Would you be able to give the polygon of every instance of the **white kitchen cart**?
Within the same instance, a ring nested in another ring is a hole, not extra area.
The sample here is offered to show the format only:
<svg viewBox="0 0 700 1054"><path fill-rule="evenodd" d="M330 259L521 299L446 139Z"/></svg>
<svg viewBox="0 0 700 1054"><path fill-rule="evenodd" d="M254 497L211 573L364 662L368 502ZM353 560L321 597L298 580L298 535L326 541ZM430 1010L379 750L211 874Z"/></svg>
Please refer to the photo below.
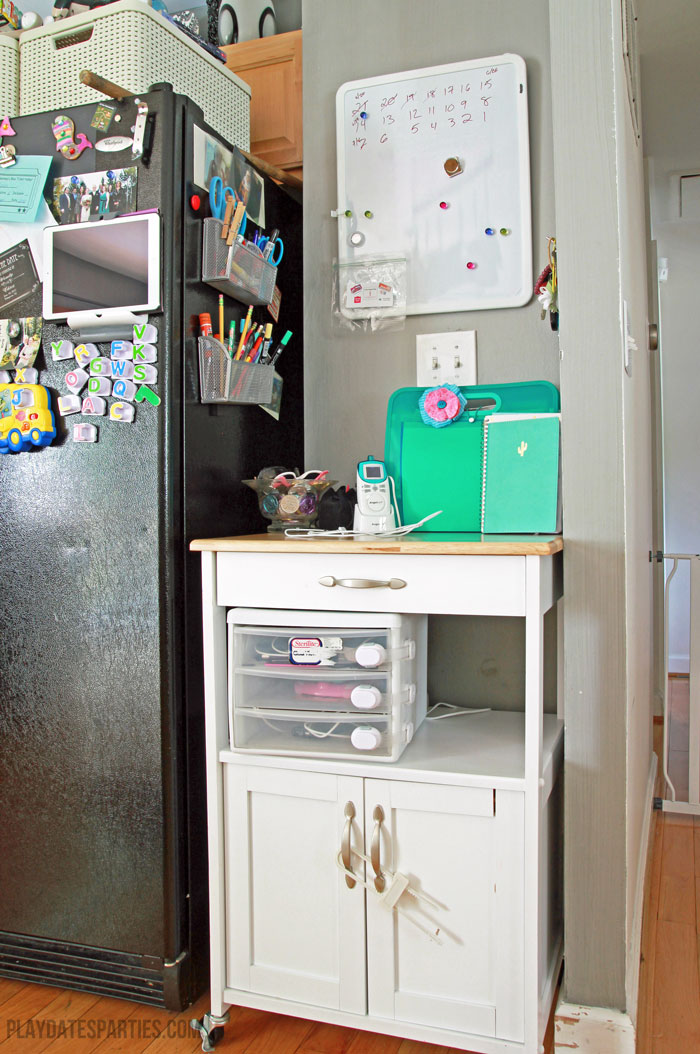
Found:
<svg viewBox="0 0 700 1054"><path fill-rule="evenodd" d="M397 541L289 540L269 535L194 541L191 548L202 552L211 940L211 1010L199 1024L204 1050L212 1050L231 1005L240 1005L489 1054L540 1052L562 958L561 847L563 721L543 711L543 618L561 595L561 539L432 535ZM236 607L520 617L525 620L524 711L483 713L423 724L397 763L382 766L367 760L242 754L229 748L226 621L228 608ZM379 894L399 873L434 904L402 895L399 914L382 905Z"/></svg>

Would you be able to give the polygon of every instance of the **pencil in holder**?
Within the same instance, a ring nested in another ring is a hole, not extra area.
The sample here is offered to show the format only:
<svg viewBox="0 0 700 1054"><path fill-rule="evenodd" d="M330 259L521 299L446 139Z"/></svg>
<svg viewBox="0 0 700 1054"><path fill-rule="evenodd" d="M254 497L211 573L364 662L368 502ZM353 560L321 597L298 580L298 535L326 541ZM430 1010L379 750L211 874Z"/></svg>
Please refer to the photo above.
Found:
<svg viewBox="0 0 700 1054"><path fill-rule="evenodd" d="M264 259L257 247L250 248L245 244L235 241L229 246L226 239L221 236L223 222L215 218L206 218L203 222L202 281L216 289L247 305L266 305L271 303L275 287L277 269Z"/></svg>
<svg viewBox="0 0 700 1054"><path fill-rule="evenodd" d="M228 355L224 346L211 336L203 336L198 339L200 372L200 402L206 403L254 404L269 403L272 397L274 374L274 366L235 360Z"/></svg>

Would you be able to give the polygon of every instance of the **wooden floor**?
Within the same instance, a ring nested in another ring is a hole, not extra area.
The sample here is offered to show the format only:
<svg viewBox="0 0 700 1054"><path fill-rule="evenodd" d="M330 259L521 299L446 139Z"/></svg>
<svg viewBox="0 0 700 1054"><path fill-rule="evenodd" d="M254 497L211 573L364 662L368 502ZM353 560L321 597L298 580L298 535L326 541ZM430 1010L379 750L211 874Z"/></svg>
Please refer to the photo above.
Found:
<svg viewBox="0 0 700 1054"><path fill-rule="evenodd" d="M165 1054L193 1054L201 1049L201 1039L188 1025L192 1017L201 1018L209 1009L208 994L180 1015L124 1001L39 985L19 983L0 978L0 1054ZM231 1018L216 1049L224 1054L394 1054L459 1054L449 1048L241 1008L231 1007ZM552 1054L553 1023L550 1019L544 1054Z"/></svg>
<svg viewBox="0 0 700 1054"><path fill-rule="evenodd" d="M700 1050L700 819L664 812L655 812L652 824L653 844L644 915L637 1030L637 1054L694 1054ZM669 692L669 775L675 786L678 801L687 795L688 728L688 679L671 678ZM663 728L655 724L655 746L660 757ZM670 797L664 788L660 764L657 796Z"/></svg>

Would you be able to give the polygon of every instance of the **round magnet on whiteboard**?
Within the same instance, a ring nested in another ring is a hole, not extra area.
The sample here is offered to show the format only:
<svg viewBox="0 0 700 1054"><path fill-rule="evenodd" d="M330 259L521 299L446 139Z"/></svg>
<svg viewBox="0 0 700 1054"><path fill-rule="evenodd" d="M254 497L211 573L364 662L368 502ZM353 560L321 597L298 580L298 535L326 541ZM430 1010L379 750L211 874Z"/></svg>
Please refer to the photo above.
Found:
<svg viewBox="0 0 700 1054"><path fill-rule="evenodd" d="M361 111L360 113L360 117L362 120L366 120L368 116L367 112L365 111Z"/></svg>
<svg viewBox="0 0 700 1054"><path fill-rule="evenodd" d="M352 217L352 210L347 208L344 212L345 217L350 218Z"/></svg>
<svg viewBox="0 0 700 1054"><path fill-rule="evenodd" d="M485 234L488 236L492 236L496 234L496 230L490 227L485 228Z"/></svg>
<svg viewBox="0 0 700 1054"><path fill-rule="evenodd" d="M363 245L365 241L365 237L363 233L358 231L355 231L350 235L348 240L350 245L355 246L359 246Z"/></svg>
<svg viewBox="0 0 700 1054"><path fill-rule="evenodd" d="M439 205L441 209L446 210L449 208L449 203L445 201L440 201Z"/></svg>
<svg viewBox="0 0 700 1054"><path fill-rule="evenodd" d="M368 209L369 210L365 210L364 214L365 218L372 219L373 215L372 211Z"/></svg>
<svg viewBox="0 0 700 1054"><path fill-rule="evenodd" d="M459 158L455 157L448 157L444 163L444 169L448 176L452 177L460 174L463 170L462 164Z"/></svg>
<svg viewBox="0 0 700 1054"><path fill-rule="evenodd" d="M504 236L510 235L511 231L509 228L503 227L502 226L499 233Z"/></svg>
<svg viewBox="0 0 700 1054"><path fill-rule="evenodd" d="M473 270L477 268L477 266L476 262L472 261L468 261L466 265L467 269L472 270Z"/></svg>

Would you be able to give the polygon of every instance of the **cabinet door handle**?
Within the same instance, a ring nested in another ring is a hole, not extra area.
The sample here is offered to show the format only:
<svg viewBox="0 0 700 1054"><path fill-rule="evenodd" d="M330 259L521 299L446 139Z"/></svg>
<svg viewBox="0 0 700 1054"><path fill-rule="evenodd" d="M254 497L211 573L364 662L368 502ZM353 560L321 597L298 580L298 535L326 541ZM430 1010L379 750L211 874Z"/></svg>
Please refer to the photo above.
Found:
<svg viewBox="0 0 700 1054"><path fill-rule="evenodd" d="M382 588L401 589L405 587L407 583L403 580L398 578L392 578L388 580L354 579L337 579L332 576L324 576L319 579L319 584L328 587L340 586L345 588L362 589Z"/></svg>
<svg viewBox="0 0 700 1054"><path fill-rule="evenodd" d="M381 871L380 854L381 824L385 817L384 811L381 806L377 805L373 812L373 818L375 822L371 841L370 856L371 863L375 874L374 883L376 891L380 893L384 891L385 885L385 879Z"/></svg>
<svg viewBox="0 0 700 1054"><path fill-rule="evenodd" d="M346 820L341 841L341 858L346 871L352 871L351 846L352 821L356 814L356 811L353 803L348 801L345 806L344 813ZM354 888L356 884L356 880L345 874L346 885L350 889Z"/></svg>

